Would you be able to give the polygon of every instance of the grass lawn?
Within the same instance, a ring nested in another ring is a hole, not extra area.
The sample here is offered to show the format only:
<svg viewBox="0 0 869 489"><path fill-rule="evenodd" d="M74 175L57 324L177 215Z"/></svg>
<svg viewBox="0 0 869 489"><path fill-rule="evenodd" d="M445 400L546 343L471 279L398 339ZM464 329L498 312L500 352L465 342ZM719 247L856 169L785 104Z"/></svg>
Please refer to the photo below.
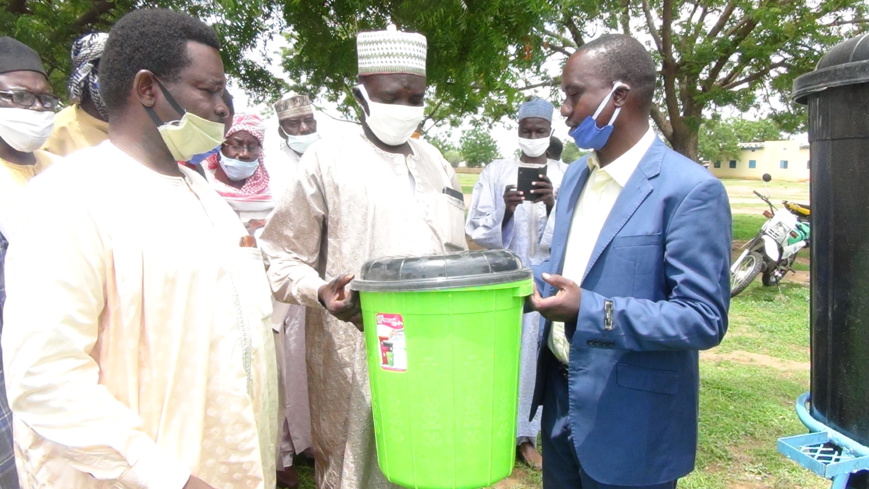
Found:
<svg viewBox="0 0 869 489"><path fill-rule="evenodd" d="M466 173L458 173L457 175L460 183L463 194L469 195L472 193L474 185L475 185L479 178L479 174L473 173L474 174Z"/></svg>
<svg viewBox="0 0 869 489"><path fill-rule="evenodd" d="M763 215L747 214L733 214L732 236L733 241L748 241L755 237L761 227L767 220Z"/></svg>

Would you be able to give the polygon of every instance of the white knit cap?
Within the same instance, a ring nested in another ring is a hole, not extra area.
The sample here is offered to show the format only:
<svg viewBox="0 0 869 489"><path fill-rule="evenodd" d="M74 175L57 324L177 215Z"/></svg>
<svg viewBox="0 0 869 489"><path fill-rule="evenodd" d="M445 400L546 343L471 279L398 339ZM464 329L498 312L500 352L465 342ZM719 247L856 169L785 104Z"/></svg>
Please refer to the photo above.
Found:
<svg viewBox="0 0 869 489"><path fill-rule="evenodd" d="M398 31L394 25L389 25L386 31L360 32L357 36L358 69L359 75L393 73L403 73L426 76L426 57L427 45L426 38L422 34Z"/></svg>

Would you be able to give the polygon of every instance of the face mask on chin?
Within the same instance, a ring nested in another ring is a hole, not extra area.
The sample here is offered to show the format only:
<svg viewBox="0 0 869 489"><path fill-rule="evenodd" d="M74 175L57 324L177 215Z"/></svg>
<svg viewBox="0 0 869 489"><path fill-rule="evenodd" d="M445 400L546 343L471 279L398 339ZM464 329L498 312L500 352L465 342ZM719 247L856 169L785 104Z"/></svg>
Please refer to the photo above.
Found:
<svg viewBox="0 0 869 489"><path fill-rule="evenodd" d="M549 147L550 143L550 137L544 138L529 139L525 138L518 138L518 144L521 151L526 155L530 157L538 157L544 154Z"/></svg>
<svg viewBox="0 0 869 489"><path fill-rule="evenodd" d="M585 118L580 124L568 133L575 140L577 147L585 149L590 149L598 151L605 146L613 130L613 125L622 108L616 108L608 124L601 128L597 127L596 123L596 119L603 110L615 91L622 86L627 86L624 83L617 81L607 96L602 100L594 114Z"/></svg>
<svg viewBox="0 0 869 489"><path fill-rule="evenodd" d="M285 141L288 147L298 154L303 154L311 144L320 139L320 135L316 132L304 135L290 135L281 130L285 137Z"/></svg>
<svg viewBox="0 0 869 489"><path fill-rule="evenodd" d="M18 152L31 153L43 146L48 139L52 132L55 114L51 111L43 111L14 107L2 107L0 111L0 138Z"/></svg>
<svg viewBox="0 0 869 489"><path fill-rule="evenodd" d="M424 118L424 106L412 106L371 102L364 85L361 84L357 86L363 98L367 102L368 108L366 115L365 122L377 138L386 145L393 146L398 146L406 143Z"/></svg>
<svg viewBox="0 0 869 489"><path fill-rule="evenodd" d="M230 180L237 182L248 178L254 174L259 164L259 160L258 158L251 161L245 161L227 157L221 150L219 157L219 163L224 172Z"/></svg>
<svg viewBox="0 0 869 489"><path fill-rule="evenodd" d="M195 155L207 152L219 146L223 143L225 126L223 122L213 122L186 111L179 105L159 80L157 82L166 99L177 113L182 114L181 119L164 123L156 114L152 107L144 107L157 127L161 137L174 158L178 161L187 161Z"/></svg>

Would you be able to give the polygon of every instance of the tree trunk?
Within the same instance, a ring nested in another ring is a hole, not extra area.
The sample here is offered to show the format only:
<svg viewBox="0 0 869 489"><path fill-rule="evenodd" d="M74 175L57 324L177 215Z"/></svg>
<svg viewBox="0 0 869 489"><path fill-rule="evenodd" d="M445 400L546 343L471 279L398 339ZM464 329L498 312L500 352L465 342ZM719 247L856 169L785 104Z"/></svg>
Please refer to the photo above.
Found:
<svg viewBox="0 0 869 489"><path fill-rule="evenodd" d="M683 155L695 162L701 163L698 158L698 129L692 129L680 123L682 127L674 131L672 139L670 141L673 149Z"/></svg>
<svg viewBox="0 0 869 489"><path fill-rule="evenodd" d="M669 124L672 131L668 138L672 148L693 161L700 163L698 159L698 144L699 126L702 119L702 107L688 101L689 107L683 107L682 112L669 111Z"/></svg>

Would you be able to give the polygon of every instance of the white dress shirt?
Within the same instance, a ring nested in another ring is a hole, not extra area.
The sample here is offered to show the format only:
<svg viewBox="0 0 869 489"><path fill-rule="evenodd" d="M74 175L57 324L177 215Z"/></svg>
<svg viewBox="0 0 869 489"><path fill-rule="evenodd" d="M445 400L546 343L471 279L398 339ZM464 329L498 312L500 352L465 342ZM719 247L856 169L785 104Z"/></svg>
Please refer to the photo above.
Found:
<svg viewBox="0 0 869 489"><path fill-rule="evenodd" d="M565 257L561 275L581 285L589 261L601 231L618 197L656 137L654 131L650 128L645 134L633 147L601 169L598 159L597 153L592 153L586 161L591 173L585 186L580 194L572 219L566 244ZM549 348L561 362L568 365L570 345L566 337L563 322L554 322L548 341Z"/></svg>

